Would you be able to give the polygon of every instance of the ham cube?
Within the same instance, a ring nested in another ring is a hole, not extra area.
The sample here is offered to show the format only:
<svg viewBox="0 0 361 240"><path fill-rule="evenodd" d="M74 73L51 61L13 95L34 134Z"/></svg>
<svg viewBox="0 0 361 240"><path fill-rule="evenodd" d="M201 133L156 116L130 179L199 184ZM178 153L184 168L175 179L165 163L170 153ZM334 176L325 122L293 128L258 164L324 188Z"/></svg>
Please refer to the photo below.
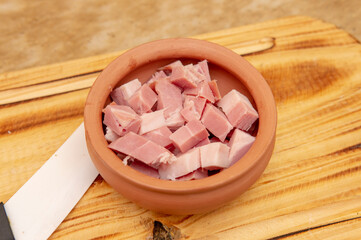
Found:
<svg viewBox="0 0 361 240"><path fill-rule="evenodd" d="M207 177L208 177L208 171L206 170L204 170L200 168L196 170L195 171L183 176L176 179L176 180L181 181L194 180L201 179Z"/></svg>
<svg viewBox="0 0 361 240"><path fill-rule="evenodd" d="M203 81L199 83L196 88L190 89L185 89L183 93L183 94L188 95L190 95L204 98L210 102L214 104L215 100L214 96L210 87L206 81Z"/></svg>
<svg viewBox="0 0 361 240"><path fill-rule="evenodd" d="M153 111L155 112L145 113L140 116L141 122L139 132L140 135L162 127L167 125L164 117L164 110L162 109L163 110Z"/></svg>
<svg viewBox="0 0 361 240"><path fill-rule="evenodd" d="M158 144L163 147L167 148L171 146L169 145L172 145L172 141L170 140L170 136L172 133L169 129L168 127L164 126L159 128L148 132L142 135L146 138Z"/></svg>
<svg viewBox="0 0 361 240"><path fill-rule="evenodd" d="M186 175L200 168L200 153L198 148L195 148L177 157L177 160L172 162L172 163L160 165L159 169L159 174L161 179L167 179L174 180L179 177Z"/></svg>
<svg viewBox="0 0 361 240"><path fill-rule="evenodd" d="M254 137L249 134L238 129L235 129L235 130L232 136L228 145L230 147L230 151L229 158L232 166L235 163L244 156L246 152L250 149L252 145L255 140L255 137Z"/></svg>
<svg viewBox="0 0 361 240"><path fill-rule="evenodd" d="M208 82L208 84L213 94L215 101L219 101L222 98L218 87L217 82L216 80L211 80L213 81Z"/></svg>
<svg viewBox="0 0 361 240"><path fill-rule="evenodd" d="M150 111L155 103L156 103L158 98L157 95L148 85L144 84L138 91L133 94L133 96L128 99L128 105L132 107L134 111L141 115L142 114Z"/></svg>
<svg viewBox="0 0 361 240"><path fill-rule="evenodd" d="M165 109L164 115L167 117L172 113L177 110L182 108L182 98L181 89L180 89L165 79L158 80L155 86L155 91L156 91L158 95L158 99L157 108L158 110L163 109Z"/></svg>
<svg viewBox="0 0 361 240"><path fill-rule="evenodd" d="M176 130L170 137L170 138L174 145L176 147L183 153L187 151L193 147L201 141L208 137L209 135L206 129L199 120L193 120L189 122L184 126Z"/></svg>
<svg viewBox="0 0 361 240"><path fill-rule="evenodd" d="M113 90L110 95L113 101L120 105L128 105L128 100L137 90L141 88L141 84L139 80L137 79L135 79L131 81L127 83L126 83L119 87Z"/></svg>
<svg viewBox="0 0 361 240"><path fill-rule="evenodd" d="M104 112L104 119L103 123L113 131L119 136L123 136L127 133L129 132L133 132L137 133L140 127L140 118L130 107L122 105L118 105L110 104L103 110Z"/></svg>
<svg viewBox="0 0 361 240"><path fill-rule="evenodd" d="M208 103L205 108L202 116L201 121L204 125L209 131L223 142L224 142L225 139L227 135L233 128L231 124L229 122L224 114L217 108L211 104Z"/></svg>
<svg viewBox="0 0 361 240"><path fill-rule="evenodd" d="M157 108L159 110L164 109L164 114L166 121L168 127L172 128L178 128L184 124L184 118L180 115L180 111L183 106L183 101L182 96L181 89L171 83L166 79L161 79L156 82L155 89L158 95L158 99Z"/></svg>
<svg viewBox="0 0 361 240"><path fill-rule="evenodd" d="M188 69L183 66L179 65L178 65L173 67L172 72L170 76L170 80L172 84L176 85L181 88L183 89L190 88L196 88L197 86L197 84L193 81L194 79Z"/></svg>
<svg viewBox="0 0 361 240"><path fill-rule="evenodd" d="M206 103L206 100L203 98L192 96L185 95L183 106L184 106L182 110L180 112L184 119L188 122L192 120L199 120L202 114L204 107Z"/></svg>
<svg viewBox="0 0 361 240"><path fill-rule="evenodd" d="M221 142L215 142L203 146L199 148L200 150L201 167L205 169L212 170L224 168L226 168L230 166L231 162L229 158L229 154L230 148L225 144Z"/></svg>
<svg viewBox="0 0 361 240"><path fill-rule="evenodd" d="M152 90L155 91L155 85L158 80L162 79L167 78L167 76L163 71L159 71L159 72L154 73L152 77L147 82L147 83Z"/></svg>
<svg viewBox="0 0 361 240"><path fill-rule="evenodd" d="M206 138L201 141L196 145L193 147L200 147L208 144L212 142L210 140L208 137Z"/></svg>
<svg viewBox="0 0 361 240"><path fill-rule="evenodd" d="M223 111L226 115L229 121L233 126L245 131L247 131L258 118L258 114L246 96L243 95L236 90L232 90L224 96L217 104Z"/></svg>
<svg viewBox="0 0 361 240"><path fill-rule="evenodd" d="M204 60L200 62L196 65L196 69L204 75L207 82L210 82L211 80L210 76L209 69L208 65L207 60Z"/></svg>
<svg viewBox="0 0 361 240"><path fill-rule="evenodd" d="M170 114L166 119L166 125L173 131L177 130L180 127L184 125L185 120L180 113L180 109L177 109L177 110Z"/></svg>
<svg viewBox="0 0 361 240"><path fill-rule="evenodd" d="M108 147L113 150L130 156L146 164L155 168L158 168L161 163L169 163L175 160L175 156L165 148L153 142L142 136L136 134L132 132L128 132L125 136L119 138L115 141L109 144Z"/></svg>
<svg viewBox="0 0 361 240"><path fill-rule="evenodd" d="M173 69L174 68L178 66L182 66L184 65L180 62L182 61L177 60L177 61L171 63L167 65L160 68L159 70L161 70L168 76L172 73Z"/></svg>
<svg viewBox="0 0 361 240"><path fill-rule="evenodd" d="M185 66L185 74L186 78L197 85L199 83L206 80L206 76L204 75L202 71L199 71L200 67L197 65L190 64Z"/></svg>
<svg viewBox="0 0 361 240"><path fill-rule="evenodd" d="M131 163L130 167L142 173L151 177L158 178L160 177L157 169L151 167L147 165L140 161L135 160L135 161Z"/></svg>

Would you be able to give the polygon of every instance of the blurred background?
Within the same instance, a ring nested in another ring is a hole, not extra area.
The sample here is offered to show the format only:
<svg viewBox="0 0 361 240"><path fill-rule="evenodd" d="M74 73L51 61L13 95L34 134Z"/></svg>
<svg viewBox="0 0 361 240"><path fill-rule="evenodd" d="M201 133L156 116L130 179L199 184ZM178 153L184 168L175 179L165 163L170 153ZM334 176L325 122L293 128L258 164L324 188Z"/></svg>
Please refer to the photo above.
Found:
<svg viewBox="0 0 361 240"><path fill-rule="evenodd" d="M64 0L60 1L30 0L0 0L0 73L53 63L126 49L151 40L172 37L186 37L208 32L215 31L292 15L308 15L334 24L350 33L359 40L361 39L361 0L329 0L321 1L309 0L305 1L293 0L256 0L252 1L240 0L184 0L180 1L166 0L139 0L135 1L123 0L114 1L106 0Z"/></svg>

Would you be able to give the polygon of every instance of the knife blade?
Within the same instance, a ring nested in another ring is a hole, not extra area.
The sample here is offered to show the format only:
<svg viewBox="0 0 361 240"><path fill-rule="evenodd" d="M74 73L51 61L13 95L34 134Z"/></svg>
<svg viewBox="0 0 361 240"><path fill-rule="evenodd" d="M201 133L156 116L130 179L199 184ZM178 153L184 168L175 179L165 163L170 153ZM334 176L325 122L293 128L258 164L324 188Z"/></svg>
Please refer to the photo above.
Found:
<svg viewBox="0 0 361 240"><path fill-rule="evenodd" d="M9 222L3 221L0 230L0 236L11 236L7 224L10 225L13 235L18 240L46 239L52 234L84 194L93 182L97 176L98 172L92 162L88 153L85 138L85 132L83 122L68 139L22 187L4 204L5 211Z"/></svg>

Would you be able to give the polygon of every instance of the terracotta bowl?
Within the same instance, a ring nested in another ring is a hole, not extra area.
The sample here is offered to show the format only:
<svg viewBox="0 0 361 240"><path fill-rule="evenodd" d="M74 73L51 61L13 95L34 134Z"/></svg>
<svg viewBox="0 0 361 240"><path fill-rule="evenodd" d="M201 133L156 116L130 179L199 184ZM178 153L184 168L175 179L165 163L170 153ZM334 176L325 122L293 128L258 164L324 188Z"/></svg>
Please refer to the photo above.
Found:
<svg viewBox="0 0 361 240"><path fill-rule="evenodd" d="M86 103L84 117L87 144L90 155L101 176L117 191L140 206L155 211L168 214L191 214L205 212L216 208L232 200L248 189L260 176L268 164L274 147L277 117L274 98L268 85L260 73L243 58L227 48L206 41L190 39L165 39L143 44L128 51L117 58L107 66L95 81L89 93ZM112 89L136 78L143 82L147 81L158 68L179 59L184 63L195 63L201 60L208 59L211 77L217 80L222 96L232 89L236 89L248 96L259 113L258 127L254 144L244 157L231 167L209 177L200 180L184 181L170 181L153 178L145 175L123 164L113 151L108 149L103 130L102 119L102 110L110 101L109 95Z"/></svg>

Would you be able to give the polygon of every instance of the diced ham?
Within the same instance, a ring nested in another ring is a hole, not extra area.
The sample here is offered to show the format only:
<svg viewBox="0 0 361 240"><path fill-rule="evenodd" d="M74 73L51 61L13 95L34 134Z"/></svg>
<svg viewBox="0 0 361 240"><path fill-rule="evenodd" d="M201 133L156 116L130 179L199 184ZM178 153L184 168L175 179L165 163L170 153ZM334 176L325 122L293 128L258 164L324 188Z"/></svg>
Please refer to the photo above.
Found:
<svg viewBox="0 0 361 240"><path fill-rule="evenodd" d="M230 151L229 158L232 166L235 163L244 156L246 152L250 149L254 141L255 141L255 137L254 137L249 134L238 129L235 129L235 130L232 136L228 145L230 147Z"/></svg>
<svg viewBox="0 0 361 240"><path fill-rule="evenodd" d="M215 142L203 146L199 148L200 150L201 163L201 167L205 169L211 170L229 167L231 162L229 158L229 154L230 148L225 144L221 142Z"/></svg>
<svg viewBox="0 0 361 240"><path fill-rule="evenodd" d="M208 144L212 142L210 140L208 137L204 139L194 146L195 147L200 147Z"/></svg>
<svg viewBox="0 0 361 240"><path fill-rule="evenodd" d="M209 69L208 65L207 60L204 60L200 62L196 65L198 67L196 67L199 72L203 72L202 73L205 77L207 82L210 82L211 80L210 76Z"/></svg>
<svg viewBox="0 0 361 240"><path fill-rule="evenodd" d="M106 128L105 132L106 130L105 138L108 142L112 142L116 140L118 137L119 139L119 135L118 135L108 127L106 127Z"/></svg>
<svg viewBox="0 0 361 240"><path fill-rule="evenodd" d="M108 147L116 151L123 153L132 157L146 164L155 168L158 168L161 163L169 163L175 160L175 156L165 148L153 142L142 136L136 134L132 132L130 132L124 136L119 138L115 141L109 144Z"/></svg>
<svg viewBox="0 0 361 240"><path fill-rule="evenodd" d="M133 94L133 96L128 99L128 103L137 113L141 115L142 114L150 111L155 103L156 103L158 98L157 95L148 85L144 84L138 91Z"/></svg>
<svg viewBox="0 0 361 240"><path fill-rule="evenodd" d="M168 164L164 164L160 165L159 169L159 174L161 179L167 179L174 180L179 177L183 176L196 170L201 167L200 166L200 153L198 148L195 148L179 156L176 161L173 162Z"/></svg>
<svg viewBox="0 0 361 240"><path fill-rule="evenodd" d="M222 142L219 138L215 137L213 137L209 139L210 143L217 142ZM225 139L225 141L226 141L226 140Z"/></svg>
<svg viewBox="0 0 361 240"><path fill-rule="evenodd" d="M209 131L223 142L225 139L228 133L232 130L232 126L229 122L224 114L217 108L211 104L207 103L202 116L201 120L204 125Z"/></svg>
<svg viewBox="0 0 361 240"><path fill-rule="evenodd" d="M203 72L198 70L201 68L197 65L190 64L185 66L185 77L190 81L197 85L199 83L203 81L206 81L206 77L203 73Z"/></svg>
<svg viewBox="0 0 361 240"><path fill-rule="evenodd" d="M174 145L176 147L183 153L187 151L193 147L205 138L209 136L209 135L206 129L200 121L197 120L193 120L189 122L184 126L176 130L170 137L170 138Z"/></svg>
<svg viewBox="0 0 361 240"><path fill-rule="evenodd" d="M164 114L166 121L168 127L173 128L177 128L184 124L184 118L180 115L180 111L182 108L183 103L181 89L176 86L172 84L166 79L161 79L156 82L155 89L158 95L157 110L164 109Z"/></svg>
<svg viewBox="0 0 361 240"><path fill-rule="evenodd" d="M137 78L115 89L111 94L113 101L104 110L105 137L109 143L108 147L114 151L124 164L149 176L163 179L184 181L204 178L229 167L242 158L251 147L256 138L244 131L257 132L257 124L253 124L258 118L258 114L247 97L235 90L231 91L222 98L216 80L211 80L207 59L194 64L184 65L178 60L161 68L142 86ZM217 106L213 105L217 101Z"/></svg>
<svg viewBox="0 0 361 240"><path fill-rule="evenodd" d="M147 83L152 90L155 91L155 87L156 81L161 80L159 79L167 78L167 75L162 71L157 71L159 72L155 72L152 76L147 82Z"/></svg>
<svg viewBox="0 0 361 240"><path fill-rule="evenodd" d="M110 94L113 101L120 105L128 105L128 100L137 90L141 88L141 82L137 79L135 79L131 81L127 83L126 83L115 89Z"/></svg>
<svg viewBox="0 0 361 240"><path fill-rule="evenodd" d="M221 99L222 98L218 87L217 82L216 80L211 80L213 81L208 82L208 84L213 94L215 101L217 101Z"/></svg>
<svg viewBox="0 0 361 240"><path fill-rule="evenodd" d="M172 68L172 72L170 76L170 80L172 84L176 85L181 88L183 89L192 88L196 88L197 84L193 81L194 79L189 70L182 65L177 65Z"/></svg>
<svg viewBox="0 0 361 240"><path fill-rule="evenodd" d="M206 170L204 170L200 168L188 174L178 178L175 180L181 181L194 180L201 179L207 177L208 177L208 171Z"/></svg>
<svg viewBox="0 0 361 240"><path fill-rule="evenodd" d="M169 137L172 133L169 129L168 127L164 126L159 128L143 134L143 136L152 141L158 144L163 147L168 148L171 144L172 146L172 142Z"/></svg>
<svg viewBox="0 0 361 240"><path fill-rule="evenodd" d="M183 108L180 112L184 119L188 122L192 120L199 120L202 114L206 101L204 98L197 97L193 96L185 95L183 106Z"/></svg>
<svg viewBox="0 0 361 240"><path fill-rule="evenodd" d="M130 167L142 173L151 177L158 178L160 177L157 169L151 167L147 165L140 161L135 160L135 161L130 164Z"/></svg>
<svg viewBox="0 0 361 240"><path fill-rule="evenodd" d="M118 135L120 136L124 136L125 134L129 132L133 132L137 133L140 127L140 118L130 107L122 105L118 105L110 104L103 110L104 112L104 119L103 123Z"/></svg>
<svg viewBox="0 0 361 240"><path fill-rule="evenodd" d="M140 128L139 130L139 134L141 135L145 133L149 132L162 127L166 126L166 122L164 116L164 109L156 111L153 112L147 113L142 114L140 118L141 120Z"/></svg>
<svg viewBox="0 0 361 240"><path fill-rule="evenodd" d="M232 90L224 96L217 104L222 110L226 115L229 121L233 126L243 130L247 131L258 118L258 114L246 96L242 95L241 93L236 90Z"/></svg>
<svg viewBox="0 0 361 240"><path fill-rule="evenodd" d="M214 104L215 100L214 96L210 87L206 81L201 81L203 82L198 83L197 87L192 89L185 89L183 93L183 94L188 95L190 95L204 98L210 102Z"/></svg>
<svg viewBox="0 0 361 240"><path fill-rule="evenodd" d="M185 120L182 116L180 112L181 109L177 109L177 110L170 114L166 119L166 125L173 131L177 130L180 127L184 125Z"/></svg>
<svg viewBox="0 0 361 240"><path fill-rule="evenodd" d="M179 66L183 66L183 65L180 60L178 60L176 61L171 63L167 65L160 68L159 70L162 70L168 77L172 72L173 68Z"/></svg>

